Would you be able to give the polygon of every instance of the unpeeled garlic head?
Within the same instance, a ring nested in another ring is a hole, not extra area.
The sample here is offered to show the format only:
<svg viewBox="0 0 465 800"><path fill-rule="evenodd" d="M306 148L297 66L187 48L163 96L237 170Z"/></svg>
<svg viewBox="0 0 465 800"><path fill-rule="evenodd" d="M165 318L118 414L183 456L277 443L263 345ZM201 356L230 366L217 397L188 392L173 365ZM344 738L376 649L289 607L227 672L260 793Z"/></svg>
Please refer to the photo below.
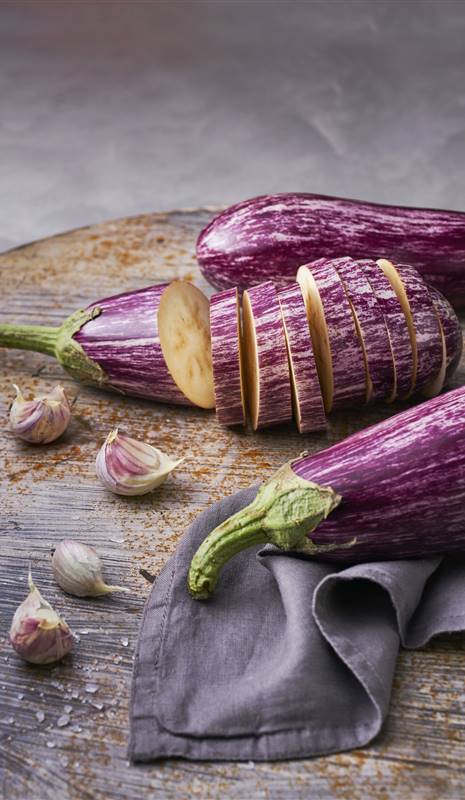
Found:
<svg viewBox="0 0 465 800"><path fill-rule="evenodd" d="M19 438L32 444L46 444L55 440L67 429L71 416L71 410L69 402L62 386L58 385L49 393L35 398L29 401L25 399L19 387L13 383L16 393L16 397L10 409L10 429Z"/></svg>
<svg viewBox="0 0 465 800"><path fill-rule="evenodd" d="M42 596L32 581L31 571L29 569L29 594L17 609L13 618L9 636L12 646L23 659L31 663L39 665L45 665L53 663L64 657L73 647L75 638L66 622L57 614L53 608Z"/></svg>
<svg viewBox="0 0 465 800"><path fill-rule="evenodd" d="M117 494L126 495L144 495L163 483L171 472L184 460L182 459L174 461L158 449L144 442L136 440L120 432L116 428L107 437L96 458L96 473L106 488Z"/></svg>
<svg viewBox="0 0 465 800"><path fill-rule="evenodd" d="M129 590L124 587L107 585L103 580L100 560L94 548L75 540L68 539L60 542L55 549L52 556L52 568L56 581L65 592L80 597L87 597L98 596L116 592L128 592Z"/></svg>

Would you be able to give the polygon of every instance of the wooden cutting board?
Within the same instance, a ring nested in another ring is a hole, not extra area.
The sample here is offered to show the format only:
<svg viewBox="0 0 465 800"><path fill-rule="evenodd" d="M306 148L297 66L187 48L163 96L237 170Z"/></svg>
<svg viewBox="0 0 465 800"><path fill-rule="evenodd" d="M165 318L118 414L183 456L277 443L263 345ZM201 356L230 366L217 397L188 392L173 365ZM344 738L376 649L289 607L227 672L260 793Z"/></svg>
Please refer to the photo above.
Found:
<svg viewBox="0 0 465 800"><path fill-rule="evenodd" d="M217 424L214 413L135 400L77 385L49 357L26 352L0 350L0 573L1 589L0 720L1 732L0 788L8 800L91 800L155 798L350 798L461 797L465 752L465 712L463 698L465 637L443 637L422 651L400 654L390 714L385 729L374 745L362 751L310 760L271 764L202 764L169 761L149 766L129 766L126 756L130 677L138 627L149 584L138 574L141 568L156 575L195 516L213 502L268 475L283 462L303 450L316 451L399 409L378 407L334 416L326 434L301 436L289 426L264 434L228 431ZM58 325L71 311L112 294L179 277L189 278L210 293L195 262L195 239L213 211L206 209L146 215L96 225L43 240L0 255L0 317L1 321ZM186 461L159 491L141 498L121 498L105 492L94 475L95 454L109 430L117 425L134 437L141 438ZM24 598L29 559L37 585L81 638L72 656L50 670L22 664L6 641L13 611ZM42 391L60 380L75 400L73 423L61 440L44 448L18 443L7 430L7 414L15 382L29 392ZM68 535L95 546L105 562L108 582L127 584L132 594L86 601L63 595L53 581L50 566L50 547ZM70 719L62 728L56 724L64 714ZM465 382L463 367L455 382Z"/></svg>

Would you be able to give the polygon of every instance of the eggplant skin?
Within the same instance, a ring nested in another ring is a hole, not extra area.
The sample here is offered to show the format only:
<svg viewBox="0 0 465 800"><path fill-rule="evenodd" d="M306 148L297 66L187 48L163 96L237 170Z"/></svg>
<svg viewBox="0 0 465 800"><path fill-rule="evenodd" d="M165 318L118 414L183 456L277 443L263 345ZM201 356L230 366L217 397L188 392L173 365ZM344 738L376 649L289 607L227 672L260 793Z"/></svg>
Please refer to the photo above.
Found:
<svg viewBox="0 0 465 800"><path fill-rule="evenodd" d="M322 257L387 258L395 262L406 262L417 268L428 282L443 293L455 307L465 307L465 212L394 206L306 193L283 193L252 198L231 207L217 215L202 231L197 242L197 257L204 276L215 288L222 289L236 286L241 290L270 279L280 286L295 279L297 267Z"/></svg>
<svg viewBox="0 0 465 800"><path fill-rule="evenodd" d="M300 477L332 488L343 497L341 503L309 537L317 545L347 545L321 554L324 559L351 562L378 559L393 559L451 553L465 552L465 387L460 387L359 432L328 449L293 462L292 468Z"/></svg>
<svg viewBox="0 0 465 800"><path fill-rule="evenodd" d="M445 338L446 348L446 366L445 385L447 385L453 377L460 363L463 350L463 336L460 323L451 305L443 295L435 289L430 287L430 292L432 300L442 325Z"/></svg>

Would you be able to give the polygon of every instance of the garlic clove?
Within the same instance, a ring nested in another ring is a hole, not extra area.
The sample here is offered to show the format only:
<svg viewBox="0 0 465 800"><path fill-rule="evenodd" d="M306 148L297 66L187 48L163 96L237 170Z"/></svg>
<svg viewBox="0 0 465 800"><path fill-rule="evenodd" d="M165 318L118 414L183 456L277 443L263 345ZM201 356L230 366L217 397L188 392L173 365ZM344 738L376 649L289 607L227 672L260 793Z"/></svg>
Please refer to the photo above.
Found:
<svg viewBox="0 0 465 800"><path fill-rule="evenodd" d="M64 657L73 647L75 638L66 622L57 614L53 608L42 596L32 581L31 571L29 568L29 594L16 610L12 622L9 635L11 644L17 653L27 662L38 665L45 665L53 663Z"/></svg>
<svg viewBox="0 0 465 800"><path fill-rule="evenodd" d="M58 385L54 387L52 391L47 394L36 397L29 401L25 399L19 387L13 384L16 393L16 397L11 407L9 420L10 424L10 430L19 438L32 444L46 444L55 440L67 429L71 416L71 408L67 397L62 386Z"/></svg>
<svg viewBox="0 0 465 800"><path fill-rule="evenodd" d="M100 560L94 548L75 540L67 539L60 542L55 549L52 556L52 569L58 585L67 593L80 597L94 597L116 592L130 592L126 587L107 585L103 580Z"/></svg>
<svg viewBox="0 0 465 800"><path fill-rule="evenodd" d="M97 475L106 488L117 494L130 496L146 494L162 484L168 476L184 459L174 460L158 449L147 443L132 438L119 432L117 428L111 431L97 455L96 462L96 471Z"/></svg>

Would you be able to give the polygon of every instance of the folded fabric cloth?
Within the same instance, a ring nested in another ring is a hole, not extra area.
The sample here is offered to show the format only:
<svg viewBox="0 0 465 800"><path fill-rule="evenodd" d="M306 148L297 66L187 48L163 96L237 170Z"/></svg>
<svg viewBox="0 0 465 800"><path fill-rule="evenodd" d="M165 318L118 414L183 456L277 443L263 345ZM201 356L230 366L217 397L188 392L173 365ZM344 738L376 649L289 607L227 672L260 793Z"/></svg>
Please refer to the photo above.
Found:
<svg viewBox="0 0 465 800"><path fill-rule="evenodd" d="M240 492L212 506L195 521L156 580L145 609L140 630L132 684L130 756L135 762L168 757L204 760L269 760L314 756L364 746L377 735L387 714L399 645L410 648L421 647L437 634L465 629L465 558L454 558L365 563L347 568L295 554L286 554L272 546L244 551L226 565L213 597L207 601L192 600L185 585L191 558L202 540L218 524L250 502L258 492L256 487Z"/></svg>

